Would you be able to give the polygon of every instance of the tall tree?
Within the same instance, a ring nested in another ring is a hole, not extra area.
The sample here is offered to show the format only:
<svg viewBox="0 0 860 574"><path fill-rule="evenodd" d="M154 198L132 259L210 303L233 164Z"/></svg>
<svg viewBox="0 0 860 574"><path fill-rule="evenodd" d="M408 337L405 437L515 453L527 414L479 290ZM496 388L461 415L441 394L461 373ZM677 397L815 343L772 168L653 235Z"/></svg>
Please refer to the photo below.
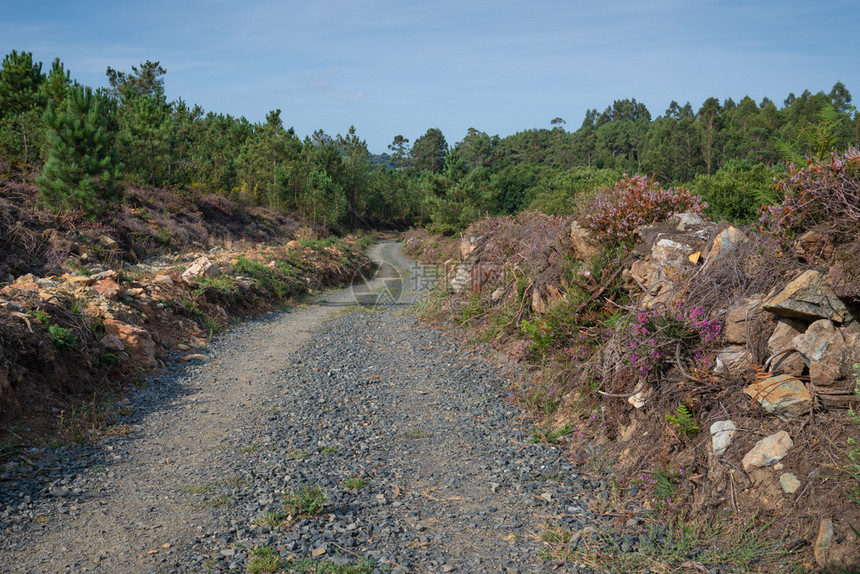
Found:
<svg viewBox="0 0 860 574"><path fill-rule="evenodd" d="M392 144L388 144L388 149L392 151L392 160L396 169L400 170L404 168L409 152L409 140L402 135L399 134L394 137Z"/></svg>
<svg viewBox="0 0 860 574"><path fill-rule="evenodd" d="M347 134L343 136L339 134L337 138L337 144L343 155L343 159L345 175L342 186L347 202L348 216L350 225L355 226L358 218L364 215L363 197L367 190L369 159L369 153L367 149L366 142L358 137L354 126L350 126Z"/></svg>
<svg viewBox="0 0 860 574"><path fill-rule="evenodd" d="M439 173L443 170L445 157L448 151L448 145L441 131L437 128L429 128L425 134L416 139L410 152L411 162L411 167L418 171L427 171L433 173Z"/></svg>
<svg viewBox="0 0 860 574"><path fill-rule="evenodd" d="M122 167L114 150L110 145L105 129L105 118L102 113L100 98L89 88L75 86L70 90L63 109L58 112L50 101L44 116L44 120L49 129L49 156L37 184L47 205L55 210L78 209L91 213L103 208L106 203L121 200L123 190L117 182Z"/></svg>
<svg viewBox="0 0 860 574"><path fill-rule="evenodd" d="M19 52L15 50L6 55L0 68L0 117L16 121L20 127L23 146L23 164L29 164L29 136L33 114L27 113L41 107L39 89L44 77L41 71L42 66L41 62L34 62L31 52Z"/></svg>

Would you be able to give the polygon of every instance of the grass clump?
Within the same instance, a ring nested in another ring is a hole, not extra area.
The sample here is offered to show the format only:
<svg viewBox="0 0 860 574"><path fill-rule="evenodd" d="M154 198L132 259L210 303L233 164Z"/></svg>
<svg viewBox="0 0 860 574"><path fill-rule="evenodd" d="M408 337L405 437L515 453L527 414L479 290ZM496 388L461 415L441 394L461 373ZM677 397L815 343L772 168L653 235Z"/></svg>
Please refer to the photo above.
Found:
<svg viewBox="0 0 860 574"><path fill-rule="evenodd" d="M283 569L289 564L275 552L269 545L254 547L250 553L250 558L247 567L248 574L256 574L273 573Z"/></svg>
<svg viewBox="0 0 860 574"><path fill-rule="evenodd" d="M301 516L314 516L320 513L324 508L327 501L327 495L324 489L318 486L306 485L295 491L289 490L286 494L283 510L290 516L294 518Z"/></svg>
<svg viewBox="0 0 860 574"><path fill-rule="evenodd" d="M360 490L367 486L367 483L363 477L351 477L353 478L346 479L343 484L344 487L350 490Z"/></svg>

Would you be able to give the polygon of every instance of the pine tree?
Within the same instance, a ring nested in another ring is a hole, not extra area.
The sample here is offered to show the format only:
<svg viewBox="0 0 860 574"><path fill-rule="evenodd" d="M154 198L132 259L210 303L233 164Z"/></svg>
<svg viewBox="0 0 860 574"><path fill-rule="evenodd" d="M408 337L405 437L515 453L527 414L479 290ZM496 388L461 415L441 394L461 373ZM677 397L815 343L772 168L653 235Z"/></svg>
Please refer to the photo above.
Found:
<svg viewBox="0 0 860 574"><path fill-rule="evenodd" d="M55 210L81 209L88 213L96 213L106 202L119 201L123 191L117 182L122 168L115 152L110 146L105 128L106 119L101 112L101 101L89 88L74 86L69 92L62 110L58 113L51 101L43 117L48 129L50 149L48 159L41 174L36 181L46 205Z"/></svg>

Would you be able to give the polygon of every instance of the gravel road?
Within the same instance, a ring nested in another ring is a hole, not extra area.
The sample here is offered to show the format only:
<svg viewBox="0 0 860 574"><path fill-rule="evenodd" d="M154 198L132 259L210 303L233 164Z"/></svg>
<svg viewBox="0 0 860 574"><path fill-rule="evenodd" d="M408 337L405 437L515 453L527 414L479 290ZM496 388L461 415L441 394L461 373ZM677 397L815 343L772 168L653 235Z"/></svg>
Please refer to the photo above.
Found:
<svg viewBox="0 0 860 574"><path fill-rule="evenodd" d="M214 340L202 361L172 365L128 399L129 435L106 438L97 446L32 451L33 463L7 469L0 487L0 572L102 573L246 572L250 549L268 544L285 558L314 556L342 564L364 558L386 572L508 572L589 571L572 564L560 566L541 558L541 532L557 526L575 534L603 519L585 509L590 499L607 496L607 485L579 475L557 446L529 443L531 428L507 398L506 384L519 373L484 348L470 350L456 339L417 323L409 308L417 296L413 276L427 277L401 255L399 243L383 242L372 248L372 259L385 262L379 277L366 288L328 293L316 302L245 324ZM323 488L328 497L323 513L282 526L260 526L260 516L281 509L284 495L309 485ZM346 488L345 480L363 478L364 488Z"/></svg>

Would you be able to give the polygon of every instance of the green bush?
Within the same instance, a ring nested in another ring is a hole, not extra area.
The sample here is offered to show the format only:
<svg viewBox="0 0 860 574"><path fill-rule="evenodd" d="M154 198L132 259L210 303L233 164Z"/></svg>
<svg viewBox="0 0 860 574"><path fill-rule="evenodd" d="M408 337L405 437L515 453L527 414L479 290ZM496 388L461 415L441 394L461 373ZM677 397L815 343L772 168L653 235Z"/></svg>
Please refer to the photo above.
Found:
<svg viewBox="0 0 860 574"><path fill-rule="evenodd" d="M54 324L48 327L48 332L49 336L54 344L59 347L75 347L77 344L77 339L71 330Z"/></svg>
<svg viewBox="0 0 860 574"><path fill-rule="evenodd" d="M711 219L718 220L725 219L737 225L749 224L759 220L761 206L775 203L779 198L774 189L774 179L779 172L762 164L751 165L743 163L730 163L713 175L697 175L691 187L693 191L704 199L708 206L705 212Z"/></svg>

